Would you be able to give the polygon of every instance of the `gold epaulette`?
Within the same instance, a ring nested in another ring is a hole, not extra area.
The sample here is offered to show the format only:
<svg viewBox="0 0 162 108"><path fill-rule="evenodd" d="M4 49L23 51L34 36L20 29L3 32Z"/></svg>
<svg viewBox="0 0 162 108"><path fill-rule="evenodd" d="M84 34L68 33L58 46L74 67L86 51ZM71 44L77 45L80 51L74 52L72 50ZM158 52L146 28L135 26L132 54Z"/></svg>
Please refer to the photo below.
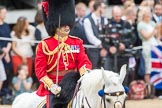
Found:
<svg viewBox="0 0 162 108"><path fill-rule="evenodd" d="M38 45L37 45L35 51L37 55L38 48ZM40 41L41 44L43 40L44 42L44 39Z"/></svg>
<svg viewBox="0 0 162 108"><path fill-rule="evenodd" d="M49 36L45 38L40 41L40 43L41 43L45 42L43 41L50 38L50 36ZM38 47L38 46L37 44L35 52L37 53Z"/></svg>

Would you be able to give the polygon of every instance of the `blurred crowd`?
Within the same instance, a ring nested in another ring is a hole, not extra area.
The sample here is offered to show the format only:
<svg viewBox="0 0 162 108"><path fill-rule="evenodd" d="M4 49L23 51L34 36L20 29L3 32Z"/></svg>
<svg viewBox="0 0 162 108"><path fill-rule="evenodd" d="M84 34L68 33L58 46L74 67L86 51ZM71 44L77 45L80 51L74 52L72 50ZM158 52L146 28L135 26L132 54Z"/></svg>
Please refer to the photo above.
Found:
<svg viewBox="0 0 162 108"><path fill-rule="evenodd" d="M162 0L144 0L138 5L135 4L134 0L122 0L123 6L118 6L116 5L112 7L112 11L110 11L112 18L108 18L104 16L107 11L105 10L108 6L105 2L105 0L90 0L88 5L82 2L76 3L76 20L74 26L71 30L70 35L72 35L81 38L86 46L86 52L93 65L93 69L104 67L104 69L116 72L119 72L120 68L123 64L127 64L127 74L125 80L123 84L129 86L130 82L137 79L143 79L146 83L150 83L151 63L151 48L154 46L161 45L162 37ZM42 8L41 3L38 3L37 12L35 16L35 22L31 24L26 17L22 16L17 19L17 23L11 28L5 21L7 10L4 6L0 6L0 37L10 38L16 41L0 40L0 96L2 96L9 92L15 96L16 96L24 92L31 92L37 89L38 85L38 82L35 76L34 67L35 50L37 45L36 41L40 41L48 37L43 21L43 18L41 8ZM11 91L7 89L11 89Z"/></svg>

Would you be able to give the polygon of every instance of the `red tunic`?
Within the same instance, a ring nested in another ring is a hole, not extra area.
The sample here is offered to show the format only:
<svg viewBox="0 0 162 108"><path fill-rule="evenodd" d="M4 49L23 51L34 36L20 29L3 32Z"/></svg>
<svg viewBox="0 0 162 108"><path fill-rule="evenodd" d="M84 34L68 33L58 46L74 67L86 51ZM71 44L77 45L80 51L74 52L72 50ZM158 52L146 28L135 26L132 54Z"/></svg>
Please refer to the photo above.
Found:
<svg viewBox="0 0 162 108"><path fill-rule="evenodd" d="M68 70L73 70L77 69L78 70L83 66L84 66L85 64L86 68L91 69L92 67L92 65L90 61L85 53L85 50L83 46L83 41L80 39L76 37L68 36L67 40L64 42L63 46L67 45L66 46L71 50L67 50L67 48L62 47L62 50L61 48L59 49L60 53L59 58L59 71ZM56 80L56 76L47 73L54 71L52 72L56 72L56 70L57 66L53 66L58 63L57 62L58 43L58 39L57 41L54 37L49 37L42 42L38 44L35 61L35 69L36 75L39 81L43 77L47 75L50 79L52 79L55 84ZM50 92L44 88L44 85L41 81L40 84L40 85L37 91L37 93L39 96L43 96L49 94ZM59 76L59 81L61 80L63 76ZM62 46L61 42L58 46Z"/></svg>

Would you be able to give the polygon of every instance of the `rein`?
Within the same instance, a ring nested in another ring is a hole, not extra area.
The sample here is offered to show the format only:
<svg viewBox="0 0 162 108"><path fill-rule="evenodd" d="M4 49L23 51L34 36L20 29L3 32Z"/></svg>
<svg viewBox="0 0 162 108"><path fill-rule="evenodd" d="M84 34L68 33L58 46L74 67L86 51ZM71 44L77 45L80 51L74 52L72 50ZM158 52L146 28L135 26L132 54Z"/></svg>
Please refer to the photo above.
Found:
<svg viewBox="0 0 162 108"><path fill-rule="evenodd" d="M77 92L79 91L79 89L82 79L80 79L77 83L76 87L74 91L74 94L72 100L75 100L73 99L77 96ZM81 108L84 108L83 102L84 100L84 97L89 108L91 108L91 107L88 101L87 97L84 96L82 99L82 104ZM72 108L71 105L72 107L72 102L69 103L67 108Z"/></svg>
<svg viewBox="0 0 162 108"><path fill-rule="evenodd" d="M85 97L85 99L89 108L91 108L91 107L88 101L87 97Z"/></svg>

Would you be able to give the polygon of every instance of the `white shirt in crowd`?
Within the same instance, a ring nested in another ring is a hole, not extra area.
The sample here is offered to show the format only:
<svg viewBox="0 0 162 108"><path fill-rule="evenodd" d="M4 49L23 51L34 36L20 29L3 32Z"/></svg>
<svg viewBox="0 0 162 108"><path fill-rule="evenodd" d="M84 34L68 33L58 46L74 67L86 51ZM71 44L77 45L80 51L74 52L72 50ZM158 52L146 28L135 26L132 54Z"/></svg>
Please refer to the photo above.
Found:
<svg viewBox="0 0 162 108"><path fill-rule="evenodd" d="M153 14L153 18L155 19L157 23L161 23L162 19L162 16L158 16L155 14Z"/></svg>
<svg viewBox="0 0 162 108"><path fill-rule="evenodd" d="M93 32L92 26L90 21L89 18L85 18L83 25L85 30L86 35L89 42L95 46L97 46L101 45L101 40L96 37L98 36L95 36L95 34ZM92 14L92 18L97 26L97 23L101 24L101 17L97 17L93 12ZM104 20L105 25L108 24L108 21L105 17Z"/></svg>
<svg viewBox="0 0 162 108"><path fill-rule="evenodd" d="M45 26L37 25L37 27L36 27L41 33L41 39L44 39L48 37L48 34L46 30Z"/></svg>
<svg viewBox="0 0 162 108"><path fill-rule="evenodd" d="M34 44L35 43L31 43L31 39L32 41L35 40L35 27L34 27L30 25L29 26L29 34L27 36L23 36L21 37L21 41L17 41L16 46L17 51L25 57L32 57L33 56L33 52L32 47ZM13 30L11 33L11 38L14 39L19 39L15 36L15 32ZM15 55L13 51L12 50L11 55Z"/></svg>

